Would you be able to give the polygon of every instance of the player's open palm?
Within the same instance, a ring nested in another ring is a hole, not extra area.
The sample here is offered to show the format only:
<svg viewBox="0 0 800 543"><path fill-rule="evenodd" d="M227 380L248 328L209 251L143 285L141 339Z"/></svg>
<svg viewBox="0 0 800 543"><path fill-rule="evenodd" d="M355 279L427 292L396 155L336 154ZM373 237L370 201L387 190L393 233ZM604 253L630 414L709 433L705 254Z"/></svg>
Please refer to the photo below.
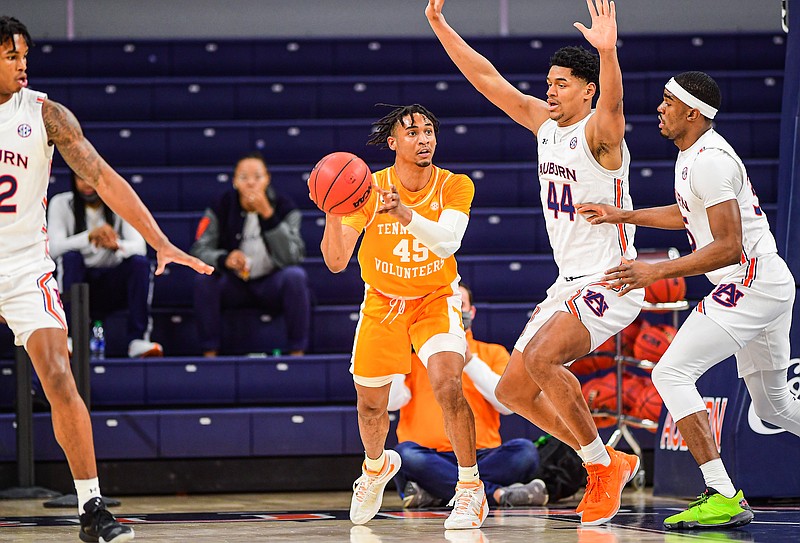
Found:
<svg viewBox="0 0 800 543"><path fill-rule="evenodd" d="M624 222L624 217L621 209L613 205L594 203L581 203L575 205L576 211L590 223L595 225L608 223L612 224L616 224Z"/></svg>
<svg viewBox="0 0 800 543"><path fill-rule="evenodd" d="M579 22L573 24L584 36L591 45L597 50L610 49L616 46L617 38L617 28L615 2L607 0L587 0L587 4L591 17L591 27L588 28Z"/></svg>
<svg viewBox="0 0 800 543"><path fill-rule="evenodd" d="M206 275L210 275L214 271L214 267L207 264L199 259L192 256L179 249L170 243L168 243L157 252L157 268L155 274L160 276L168 263L175 263L187 266L199 273Z"/></svg>

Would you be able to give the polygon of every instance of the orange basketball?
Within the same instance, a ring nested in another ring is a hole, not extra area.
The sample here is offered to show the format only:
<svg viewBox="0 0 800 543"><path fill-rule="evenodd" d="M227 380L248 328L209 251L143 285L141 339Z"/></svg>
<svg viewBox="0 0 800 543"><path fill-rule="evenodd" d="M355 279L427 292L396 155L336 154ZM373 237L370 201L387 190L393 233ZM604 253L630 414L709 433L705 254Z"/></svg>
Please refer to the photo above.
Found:
<svg viewBox="0 0 800 543"><path fill-rule="evenodd" d="M606 369L613 367L615 363L614 357L595 354L591 354L578 359L569 366L570 370L576 375L587 375Z"/></svg>
<svg viewBox="0 0 800 543"><path fill-rule="evenodd" d="M643 360L647 360L651 362L657 362L659 361L673 339L677 331L674 327L664 324L652 326L642 330L637 338L633 348L634 357Z"/></svg>
<svg viewBox="0 0 800 543"><path fill-rule="evenodd" d="M324 212L336 215L348 215L361 207L368 201L372 188L372 179L370 170L364 161L355 155L347 152L334 152L322 158L313 169L308 180L308 186L311 199Z"/></svg>
<svg viewBox="0 0 800 543"><path fill-rule="evenodd" d="M686 285L684 277L675 278L661 279L653 283L645 288L645 301L652 303L664 303L680 301L684 299L686 292Z"/></svg>
<svg viewBox="0 0 800 543"><path fill-rule="evenodd" d="M582 391L588 405L591 411L603 410L604 411L615 411L617 406L616 385L616 372L611 372L604 376L592 379L583 384ZM613 425L616 421L615 417L595 416L594 420L597 427L602 428Z"/></svg>
<svg viewBox="0 0 800 543"><path fill-rule="evenodd" d="M636 417L653 421L658 421L662 410L663 402L654 385L650 383L641 388L636 406L631 414ZM649 430L656 433L656 429L653 428Z"/></svg>
<svg viewBox="0 0 800 543"><path fill-rule="evenodd" d="M650 327L651 326L647 321L640 317L638 317L622 331L622 353L626 356L634 356L633 351L636 340L641 331Z"/></svg>

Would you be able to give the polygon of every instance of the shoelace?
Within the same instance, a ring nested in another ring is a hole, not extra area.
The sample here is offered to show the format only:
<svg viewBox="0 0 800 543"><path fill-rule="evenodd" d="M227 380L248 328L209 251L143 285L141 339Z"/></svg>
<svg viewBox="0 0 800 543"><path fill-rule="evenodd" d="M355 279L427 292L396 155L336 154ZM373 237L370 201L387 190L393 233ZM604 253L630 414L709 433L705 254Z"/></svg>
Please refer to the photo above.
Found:
<svg viewBox="0 0 800 543"><path fill-rule="evenodd" d="M696 500L690 502L688 507L689 509L700 506L706 503L710 497L709 491L704 491L701 495L697 496Z"/></svg>
<svg viewBox="0 0 800 543"><path fill-rule="evenodd" d="M472 489L468 488L457 488L455 495L448 504L448 507L455 506L453 510L457 513L455 514L464 515L468 514L472 496Z"/></svg>
<svg viewBox="0 0 800 543"><path fill-rule="evenodd" d="M589 497L587 501L592 502L599 502L604 498L610 496L607 490L607 478L602 476L595 470L587 470L588 472L586 493L587 493Z"/></svg>
<svg viewBox="0 0 800 543"><path fill-rule="evenodd" d="M364 473L354 482L353 489L355 493L357 500L361 502L365 500L367 494L372 486L375 478L365 473Z"/></svg>

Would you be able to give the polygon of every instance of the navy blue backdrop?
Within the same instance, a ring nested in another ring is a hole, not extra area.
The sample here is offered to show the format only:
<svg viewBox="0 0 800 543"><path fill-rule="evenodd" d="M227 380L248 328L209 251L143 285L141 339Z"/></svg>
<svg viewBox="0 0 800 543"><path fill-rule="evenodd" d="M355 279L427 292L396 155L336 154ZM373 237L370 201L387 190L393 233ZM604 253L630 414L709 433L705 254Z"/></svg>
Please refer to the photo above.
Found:
<svg viewBox="0 0 800 543"><path fill-rule="evenodd" d="M800 4L796 5L792 2L794 9L789 10L789 27L784 78L783 105L781 124L780 159L778 194L779 209L776 231L780 253L786 260L796 280L800 282L800 219L797 218L800 213L800 24ZM792 356L800 356L800 304L795 301L792 334Z"/></svg>

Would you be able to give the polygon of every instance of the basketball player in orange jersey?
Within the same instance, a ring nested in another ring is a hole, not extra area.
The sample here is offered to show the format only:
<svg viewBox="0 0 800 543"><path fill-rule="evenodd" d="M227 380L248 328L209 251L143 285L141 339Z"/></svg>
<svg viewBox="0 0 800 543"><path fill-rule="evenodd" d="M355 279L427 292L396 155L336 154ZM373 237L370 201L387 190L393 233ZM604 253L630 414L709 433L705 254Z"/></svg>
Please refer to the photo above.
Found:
<svg viewBox="0 0 800 543"><path fill-rule="evenodd" d="M586 0L592 22L591 29L577 22L575 26L599 53L599 57L580 47L564 47L554 54L547 77L546 101L521 93L449 26L442 13L444 0L430 0L426 10L428 21L451 59L475 88L518 123L531 131L537 138L540 190L546 225L559 275L544 301L537 306L517 342L508 365L496 389L496 397L508 407L576 449L584 461L589 475L586 491L577 511L584 525L602 524L618 513L622 489L639 468L639 457L622 453L603 445L576 378L565 365L588 353L632 322L640 311L644 296L642 288L631 293L629 302L623 303L603 277L606 263L614 266L637 257L632 242L634 228L609 226L601 232L577 215L574 203L598 197L608 204L632 210L628 187L629 154L623 138L625 131L622 78L616 52L617 32L615 5L607 0ZM603 88L593 111L592 102L599 88Z"/></svg>
<svg viewBox="0 0 800 543"><path fill-rule="evenodd" d="M0 167L0 315L14 332L16 344L25 346L51 406L54 433L67 458L77 491L80 520L80 540L87 542L120 543L134 539L134 532L130 527L119 523L105 507L100 494L89 413L77 390L71 371L67 343L66 321L53 272L55 266L47 251L46 196L54 145L71 169L94 188L108 206L136 229L157 252L158 266L156 274L161 274L168 263L173 262L189 266L201 273L210 274L214 269L172 245L129 184L110 167L85 137L75 116L65 106L48 99L47 95L27 88L27 56L32 39L25 26L15 18L2 16L0 20L0 148L4 151Z"/></svg>
<svg viewBox="0 0 800 543"><path fill-rule="evenodd" d="M366 289L357 327L350 369L356 386L359 428L366 455L361 476L355 482L349 518L356 524L363 524L373 518L380 508L385 486L401 467L400 454L383 448L390 427L387 408L393 375L411 372L412 346L427 369L433 392L443 412L445 429L458 461L459 478L451 504L454 509L444 524L446 529L479 528L489 513L484 486L479 477L476 458L474 417L463 394L461 377L465 362L466 340L461 318L461 298L455 255L466 229L475 187L469 177L444 170L431 163L437 146L438 119L424 107L416 104L397 108L377 122L369 143L395 151L394 165L373 174L374 189L366 204L354 213L343 218L328 213L321 248L327 267L334 273L344 270L363 231L364 235L358 257Z"/></svg>

